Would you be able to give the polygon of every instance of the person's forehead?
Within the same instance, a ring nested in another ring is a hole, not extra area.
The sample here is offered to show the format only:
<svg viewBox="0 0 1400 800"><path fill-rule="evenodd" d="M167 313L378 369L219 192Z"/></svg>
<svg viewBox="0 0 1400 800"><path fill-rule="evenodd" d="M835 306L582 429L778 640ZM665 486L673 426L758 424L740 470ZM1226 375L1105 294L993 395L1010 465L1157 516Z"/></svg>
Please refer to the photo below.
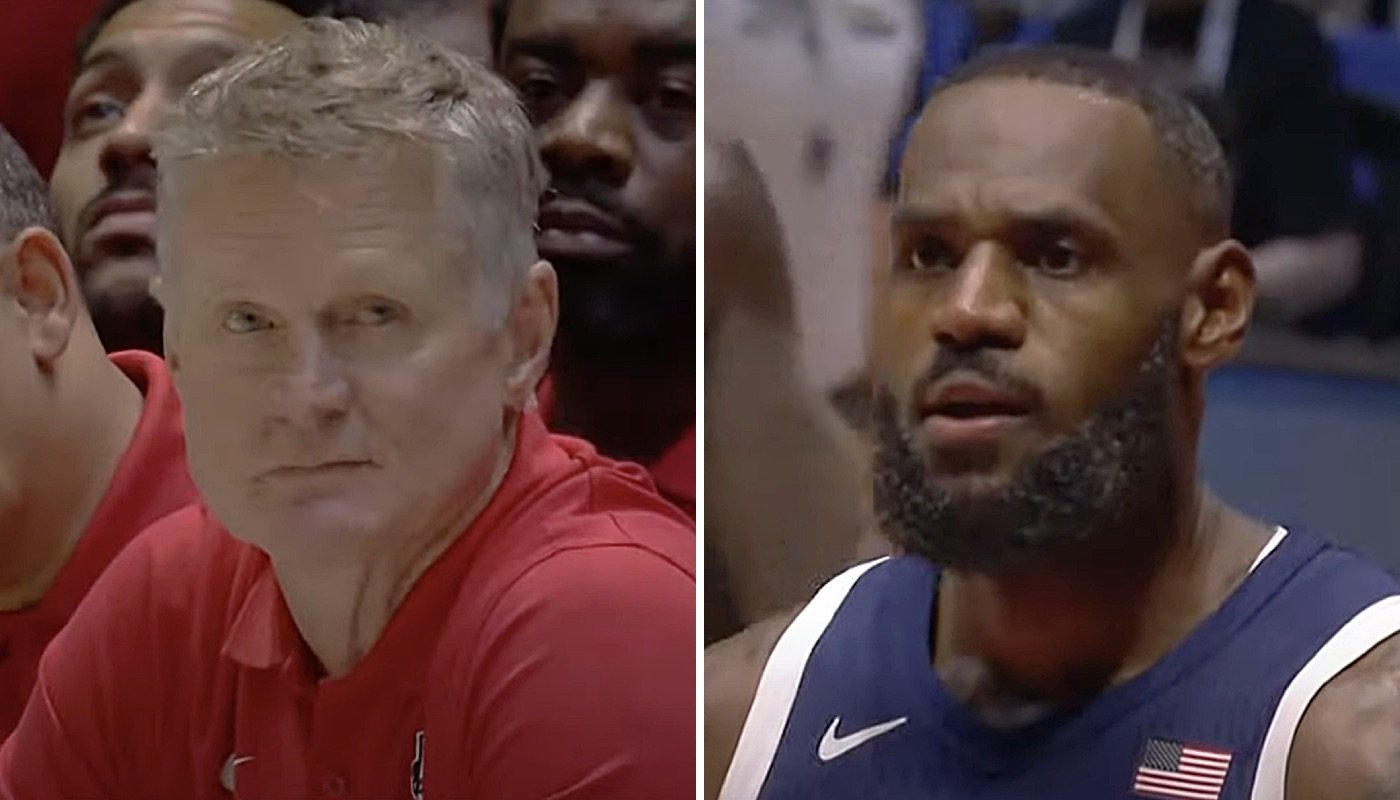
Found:
<svg viewBox="0 0 1400 800"><path fill-rule="evenodd" d="M362 236L374 239L388 233L397 238L423 236L420 222L436 217L440 192L440 164L428 148L412 145L386 147L371 157L364 155L311 156L297 157L266 153L234 153L193 159L163 174L162 181L173 182L179 201L173 211L177 229L195 230L203 240L225 236L246 239L295 235L310 241Z"/></svg>
<svg viewBox="0 0 1400 800"><path fill-rule="evenodd" d="M136 0L113 16L99 31L87 53L83 54L84 63L89 63L112 51L139 49L143 42L153 37L178 37L192 41L208 40L246 42L271 38L288 32L300 19L294 12L267 0Z"/></svg>
<svg viewBox="0 0 1400 800"><path fill-rule="evenodd" d="M1055 194L1045 199L1092 204L1111 214L1130 208L1145 195L1162 189L1158 143L1146 114L1134 105L1091 89L1021 78L987 78L946 90L925 109L910 138L901 169L900 202L935 205L949 195L1000 185L1013 192Z"/></svg>
<svg viewBox="0 0 1400 800"><path fill-rule="evenodd" d="M522 39L551 40L581 45L595 43L602 34L619 41L658 42L694 46L696 7L695 0L511 0L504 30L504 44L508 50L514 42Z"/></svg>

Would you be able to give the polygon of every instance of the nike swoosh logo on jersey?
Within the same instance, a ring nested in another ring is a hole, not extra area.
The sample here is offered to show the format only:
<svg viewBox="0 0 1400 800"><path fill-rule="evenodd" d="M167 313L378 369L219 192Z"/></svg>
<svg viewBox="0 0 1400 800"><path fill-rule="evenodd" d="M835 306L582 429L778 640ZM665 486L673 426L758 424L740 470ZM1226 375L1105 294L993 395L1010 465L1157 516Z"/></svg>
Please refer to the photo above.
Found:
<svg viewBox="0 0 1400 800"><path fill-rule="evenodd" d="M907 717L903 717L859 730L845 736L836 736L841 717L837 716L833 720L819 743L818 756L821 761L826 762L833 760L862 745L901 726L907 722Z"/></svg>

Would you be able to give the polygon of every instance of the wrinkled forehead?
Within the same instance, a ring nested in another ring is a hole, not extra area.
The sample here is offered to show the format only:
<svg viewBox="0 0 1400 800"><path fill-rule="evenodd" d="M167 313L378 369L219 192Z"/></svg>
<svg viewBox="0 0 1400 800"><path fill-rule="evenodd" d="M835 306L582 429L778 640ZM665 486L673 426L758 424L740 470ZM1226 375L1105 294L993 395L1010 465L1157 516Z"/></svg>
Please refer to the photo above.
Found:
<svg viewBox="0 0 1400 800"><path fill-rule="evenodd" d="M437 154L425 146L405 145L385 148L371 155L289 156L275 153L237 152L187 159L161 166L161 195L174 201L162 204L161 223L167 235L175 238L187 254L190 247L267 244L274 247L300 242L309 248L374 242L387 247L414 248L433 241L441 232L443 173Z"/></svg>
<svg viewBox="0 0 1400 800"><path fill-rule="evenodd" d="M1023 78L986 78L946 90L929 103L913 130L902 162L898 204L942 208L975 206L982 210L1000 210L1039 203L1093 207L1124 227L1136 223L1147 199L1166 191L1157 140L1145 112L1130 103L1088 89Z"/></svg>

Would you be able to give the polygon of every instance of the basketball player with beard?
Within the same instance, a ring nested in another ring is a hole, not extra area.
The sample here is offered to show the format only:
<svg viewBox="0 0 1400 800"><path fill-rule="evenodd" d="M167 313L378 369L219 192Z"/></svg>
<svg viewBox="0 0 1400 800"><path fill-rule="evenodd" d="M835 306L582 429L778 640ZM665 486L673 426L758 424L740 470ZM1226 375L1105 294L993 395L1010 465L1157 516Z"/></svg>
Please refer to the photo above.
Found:
<svg viewBox="0 0 1400 800"><path fill-rule="evenodd" d="M515 85L536 128L551 184L540 205L538 249L558 273L561 310L548 378L539 391L541 409L552 431L586 438L607 456L646 464L663 495L695 516L695 370L696 290L695 231L696 92L694 0L509 0L492 6L492 38L498 72Z"/></svg>
<svg viewBox="0 0 1400 800"><path fill-rule="evenodd" d="M875 500L883 531L901 554L851 568L824 586L804 608L711 648L706 663L706 796L731 800L877 797L979 800L1158 798L1305 800L1400 797L1399 595L1390 575L1306 533L1262 524L1230 508L1201 485L1195 469L1206 375L1237 352L1252 313L1254 280L1249 254L1230 234L1230 176L1218 143L1195 110L1127 62L1067 48L1033 48L992 55L969 65L936 91L910 137L893 214L891 274L875 306Z"/></svg>

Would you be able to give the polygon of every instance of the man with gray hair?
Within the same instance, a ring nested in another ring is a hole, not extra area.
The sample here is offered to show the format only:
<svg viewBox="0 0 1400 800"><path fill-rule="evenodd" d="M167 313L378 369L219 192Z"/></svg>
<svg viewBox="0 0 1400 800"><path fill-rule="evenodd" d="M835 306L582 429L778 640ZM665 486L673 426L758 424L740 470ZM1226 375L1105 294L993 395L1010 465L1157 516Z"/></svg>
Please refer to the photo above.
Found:
<svg viewBox="0 0 1400 800"><path fill-rule="evenodd" d="M156 138L163 211L159 223L167 359L186 404L189 464L204 501L153 527L119 558L44 658L33 700L0 757L0 797L325 797L654 798L687 796L694 777L694 538L685 517L657 496L641 469L604 460L585 442L550 435L527 403L548 361L558 308L555 274L535 253L533 223L544 176L526 118L509 87L483 67L421 37L364 23L313 20L296 33L234 61L197 82Z"/></svg>
<svg viewBox="0 0 1400 800"><path fill-rule="evenodd" d="M0 714L0 741L12 731L30 694L41 654L118 551L147 526L192 501L196 494L186 471L178 401L162 360L138 350L106 356L83 301L75 271L55 232L57 228L44 183L18 144L0 127L0 554Z"/></svg>

